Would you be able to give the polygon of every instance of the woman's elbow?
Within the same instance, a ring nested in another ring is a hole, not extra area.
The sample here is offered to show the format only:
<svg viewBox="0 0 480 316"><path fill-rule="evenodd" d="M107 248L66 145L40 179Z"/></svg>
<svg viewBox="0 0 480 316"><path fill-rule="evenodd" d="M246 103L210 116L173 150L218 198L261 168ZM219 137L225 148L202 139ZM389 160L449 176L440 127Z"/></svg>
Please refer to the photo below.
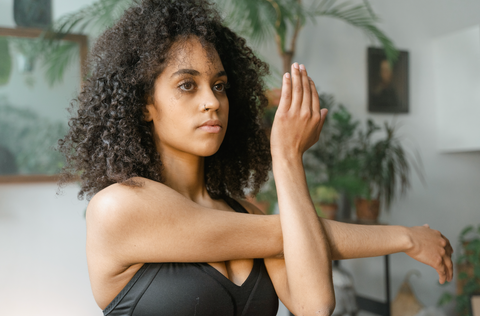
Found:
<svg viewBox="0 0 480 316"><path fill-rule="evenodd" d="M335 308L335 299L334 297L330 299L322 302L318 302L318 301L313 304L307 304L300 306L296 306L294 314L297 316L331 316Z"/></svg>

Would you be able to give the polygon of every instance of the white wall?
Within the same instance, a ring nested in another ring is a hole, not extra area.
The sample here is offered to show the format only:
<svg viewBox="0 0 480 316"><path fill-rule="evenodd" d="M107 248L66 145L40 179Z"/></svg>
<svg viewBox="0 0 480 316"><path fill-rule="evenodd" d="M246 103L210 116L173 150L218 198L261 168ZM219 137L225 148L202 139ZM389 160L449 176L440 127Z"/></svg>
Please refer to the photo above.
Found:
<svg viewBox="0 0 480 316"><path fill-rule="evenodd" d="M69 316L102 315L100 308L95 303L90 286L85 254L85 221L83 213L86 207L86 201L77 201L78 186L73 184L67 187L62 195L56 195L56 184L0 184L0 247L1 251L0 270L0 315L17 316L35 315L42 316ZM48 99L56 104L64 102L66 107L71 96L71 91L45 91L50 90L38 75L34 90L41 93L35 96L44 100ZM13 0L0 0L0 27L15 27L13 16ZM55 1L53 10L55 18L69 10L77 9L92 0L87 1ZM31 99L25 92L16 91L13 100L22 105L28 105ZM59 113L42 113L50 117L65 117ZM79 82L78 78L69 78L70 72L66 76L67 80ZM8 88L8 93L15 92Z"/></svg>
<svg viewBox="0 0 480 316"><path fill-rule="evenodd" d="M78 186L73 184L65 188L63 194L56 196L56 184L21 184L13 185L1 184L0 189L0 247L1 251L0 270L0 315L17 316L35 315L40 316L68 316L101 315L101 311L94 301L90 288L85 253L85 225L84 212L87 203L77 200Z"/></svg>
<svg viewBox="0 0 480 316"><path fill-rule="evenodd" d="M411 226L428 223L449 238L456 248L457 235L466 224L480 223L480 152L441 154L436 147L436 107L432 55L432 39L443 34L471 26L479 23L480 0L452 0L372 0L373 7L383 20L382 27L400 48L410 51L410 113L396 116L403 126L401 131L407 141L419 149L424 162L427 185L423 186L414 175L412 189L406 198L394 203L391 212L382 214L382 222ZM84 253L84 222L82 213L85 203L75 201L75 186L69 187L63 197L55 197L55 184L0 185L0 243L4 260L0 264L0 295L3 299L0 308L0 315L94 315L100 313L93 300L89 286ZM367 114L366 48L370 43L361 32L344 23L323 17L316 26L308 24L300 34L295 61L305 64L310 75L323 91L332 93L360 119L371 117L378 122L392 119L391 115ZM396 254L391 257L392 291L394 296L407 272L414 268L422 273L421 279L412 278L411 282L418 297L427 306L434 305L443 290L438 284L435 271L403 254ZM374 298L384 299L383 261L379 258L346 261L342 265L354 273L358 292ZM13 1L0 0L0 26L13 27ZM55 17L93 1L57 1L53 2ZM272 56L270 62L281 69L276 49L271 45L260 50L263 56Z"/></svg>
<svg viewBox="0 0 480 316"><path fill-rule="evenodd" d="M423 160L427 185L423 186L417 177L413 175L412 188L406 198L396 201L389 213L383 212L381 222L411 226L427 223L433 228L439 230L449 239L457 250L457 237L462 228L469 224L480 224L480 152L441 154L436 145L438 136L436 130L437 100L435 100L434 71L432 58L433 48L432 40L444 34L479 24L480 0L451 1L447 0L404 0L400 1L386 0L371 0L373 8L382 20L381 27L394 41L399 49L410 51L410 113L395 116L402 126L400 132L404 137L405 145L419 150ZM366 48L371 44L365 35L345 23L329 18L320 18L317 25L309 24L301 31L298 41L298 51L293 60L305 64L310 75L322 91L331 93L357 117L363 121L370 116L378 123L392 119L394 115L372 114L367 113L367 80ZM408 271L415 269L421 271L421 278L411 277L411 284L420 301L427 306L435 305L444 289L454 289L453 284L440 288L435 270L418 262L402 253L391 255L391 289L393 298ZM346 261L341 264L354 274L357 291L366 296L382 300L384 296L383 258L372 258ZM263 56L272 56L273 64L282 69L274 44L260 49ZM456 104L451 104L453 112Z"/></svg>

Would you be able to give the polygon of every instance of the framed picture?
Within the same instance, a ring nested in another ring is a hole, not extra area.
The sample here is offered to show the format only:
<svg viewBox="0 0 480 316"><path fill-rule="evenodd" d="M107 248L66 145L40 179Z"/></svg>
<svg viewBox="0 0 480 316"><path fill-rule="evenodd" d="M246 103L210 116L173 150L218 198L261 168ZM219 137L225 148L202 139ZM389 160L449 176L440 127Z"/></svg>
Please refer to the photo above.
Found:
<svg viewBox="0 0 480 316"><path fill-rule="evenodd" d="M407 51L399 51L399 56L394 65L390 65L382 48L368 47L368 111L374 113L409 113L409 96L408 75L409 55Z"/></svg>
<svg viewBox="0 0 480 316"><path fill-rule="evenodd" d="M470 297L471 309L471 315L474 316L480 316L480 294L476 294L478 295L473 295Z"/></svg>
<svg viewBox="0 0 480 316"><path fill-rule="evenodd" d="M60 44L72 46L72 57L79 61L65 70L62 81L54 85L48 83L45 76L45 68L41 58L36 56L34 47L40 43L39 37L43 31L39 29L27 28L12 29L8 28L0 28L0 183L43 182L57 181L57 175L64 164L64 157L58 152L54 150L59 139L64 137L67 131L69 114L67 110L70 102L76 95L81 87L82 67L87 54L87 37L83 35L68 34L63 37Z"/></svg>

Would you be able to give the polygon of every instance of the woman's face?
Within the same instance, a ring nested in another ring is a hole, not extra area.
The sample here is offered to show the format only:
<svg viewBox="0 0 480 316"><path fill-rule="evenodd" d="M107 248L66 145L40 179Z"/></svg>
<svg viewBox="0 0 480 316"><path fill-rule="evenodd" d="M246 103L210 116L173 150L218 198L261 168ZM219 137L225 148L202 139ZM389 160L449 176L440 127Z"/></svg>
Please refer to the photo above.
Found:
<svg viewBox="0 0 480 316"><path fill-rule="evenodd" d="M153 121L155 133L155 142L158 150L162 156L172 154L176 156L188 154L203 157L210 156L217 152L224 138L228 122L229 103L226 92L227 77L220 58L215 50L208 57L207 52L196 38L192 38L180 46L173 46L173 57L165 69L156 79L153 98L146 106L145 117L147 121Z"/></svg>

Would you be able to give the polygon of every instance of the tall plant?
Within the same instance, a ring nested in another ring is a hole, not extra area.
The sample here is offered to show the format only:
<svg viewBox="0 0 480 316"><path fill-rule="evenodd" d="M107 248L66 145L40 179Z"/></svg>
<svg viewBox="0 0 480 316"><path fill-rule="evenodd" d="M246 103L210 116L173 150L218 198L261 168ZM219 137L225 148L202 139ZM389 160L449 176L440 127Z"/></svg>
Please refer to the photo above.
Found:
<svg viewBox="0 0 480 316"><path fill-rule="evenodd" d="M379 18L373 11L368 0L363 0L359 3L351 1L329 0L315 1L309 5L302 4L302 0L214 0L219 6L225 17L225 21L228 26L243 36L250 38L257 44L275 40L279 54L283 61L283 72L289 71L294 56L297 49L297 41L300 30L309 20L316 24L317 17L331 17L345 22L361 30L372 40L378 40L383 47L388 58L392 63L397 57L398 53L392 42L378 27ZM58 39L62 39L62 34L73 33L87 33L92 34L111 26L135 0L98 0L78 11L60 17L45 34L44 38L49 40L49 53L52 57L46 60L49 81L54 83L61 80L64 70L72 58L61 58L66 55L72 55L74 48L60 45ZM293 34L288 38L289 33Z"/></svg>
<svg viewBox="0 0 480 316"><path fill-rule="evenodd" d="M385 137L373 142L372 137L375 132L382 129L370 119L367 122L367 128L365 132L360 130L358 134L358 143L357 147L353 149L353 153L359 160L358 176L364 183L366 187L365 198L371 199L384 200L387 210L399 190L403 196L410 187L410 168L413 167L419 177L423 181L423 170L420 157L417 152L411 158L405 150L398 137L396 127L384 121Z"/></svg>

